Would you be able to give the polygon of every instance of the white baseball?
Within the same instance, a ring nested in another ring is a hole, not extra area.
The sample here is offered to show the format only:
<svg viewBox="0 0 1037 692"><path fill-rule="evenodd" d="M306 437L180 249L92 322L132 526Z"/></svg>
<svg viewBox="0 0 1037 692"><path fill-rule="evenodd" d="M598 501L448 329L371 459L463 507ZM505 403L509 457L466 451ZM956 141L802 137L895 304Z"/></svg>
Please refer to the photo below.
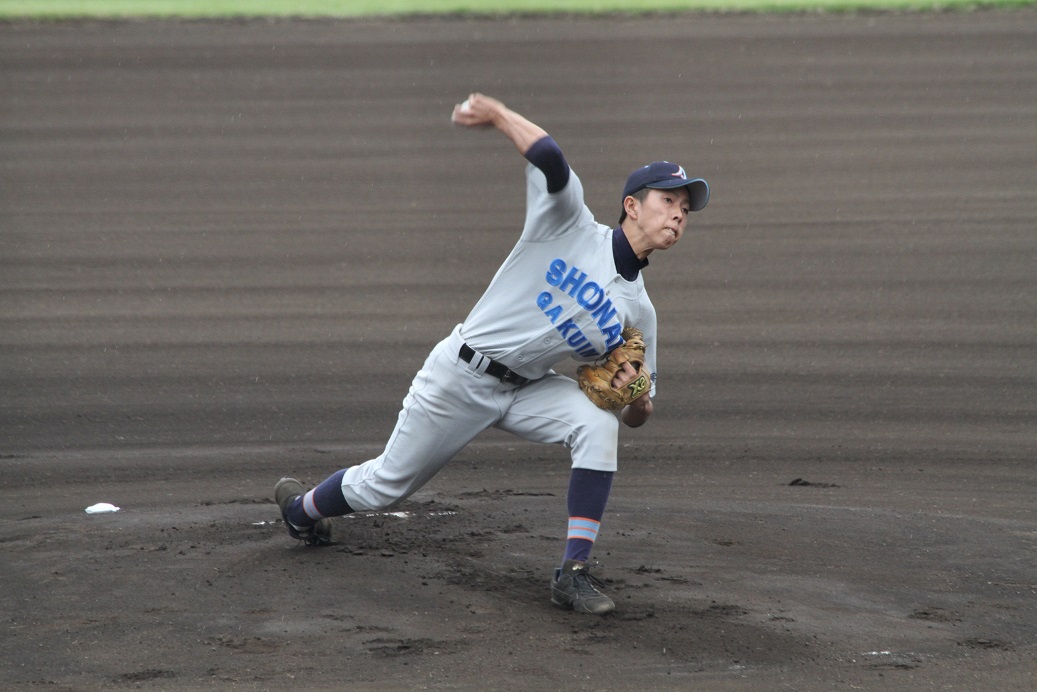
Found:
<svg viewBox="0 0 1037 692"><path fill-rule="evenodd" d="M470 103L469 99L466 99L461 103L460 108L461 111L466 111L470 110Z"/></svg>

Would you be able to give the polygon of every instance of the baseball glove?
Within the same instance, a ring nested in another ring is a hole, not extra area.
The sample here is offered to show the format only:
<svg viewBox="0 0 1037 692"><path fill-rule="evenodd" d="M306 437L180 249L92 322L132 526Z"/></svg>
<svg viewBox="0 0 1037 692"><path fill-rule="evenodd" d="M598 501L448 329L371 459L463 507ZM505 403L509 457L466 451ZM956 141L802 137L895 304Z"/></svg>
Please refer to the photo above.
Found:
<svg viewBox="0 0 1037 692"><path fill-rule="evenodd" d="M580 388L593 403L603 410L618 411L628 405L650 389L651 375L644 363L645 345L642 331L628 326L621 334L625 342L612 350L600 365L582 365L577 370L577 378ZM636 378L619 390L612 388L612 381L615 375L628 361L638 373Z"/></svg>

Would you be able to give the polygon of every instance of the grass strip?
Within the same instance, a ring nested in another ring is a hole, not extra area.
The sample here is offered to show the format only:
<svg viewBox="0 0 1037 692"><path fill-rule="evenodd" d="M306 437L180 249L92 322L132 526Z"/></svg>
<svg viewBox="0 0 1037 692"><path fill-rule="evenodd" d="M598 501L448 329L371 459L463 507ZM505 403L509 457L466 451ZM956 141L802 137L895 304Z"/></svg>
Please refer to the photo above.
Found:
<svg viewBox="0 0 1037 692"><path fill-rule="evenodd" d="M996 7L1017 8L1037 4L1036 0L333 0L0 0L0 19L54 19L152 17L175 18L278 17L328 17L347 18L419 15L455 15L488 16L523 14L624 14L629 15L699 11L718 12L790 12L816 11L839 12L890 10L912 11L965 10Z"/></svg>

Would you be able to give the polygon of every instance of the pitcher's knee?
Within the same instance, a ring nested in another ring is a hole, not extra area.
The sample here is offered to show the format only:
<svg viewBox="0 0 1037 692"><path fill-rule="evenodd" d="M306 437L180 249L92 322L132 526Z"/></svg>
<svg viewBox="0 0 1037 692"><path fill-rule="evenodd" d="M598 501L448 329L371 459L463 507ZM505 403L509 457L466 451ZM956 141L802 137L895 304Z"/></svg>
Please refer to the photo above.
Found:
<svg viewBox="0 0 1037 692"><path fill-rule="evenodd" d="M587 430L587 435L596 438L614 438L618 436L619 426L619 419L615 414L604 411L598 411L599 415L596 415L590 418L585 426Z"/></svg>
<svg viewBox="0 0 1037 692"><path fill-rule="evenodd" d="M615 415L604 411L597 411L595 415L588 417L574 429L574 434L570 441L572 453L573 467L607 471L616 471L617 461L619 422Z"/></svg>

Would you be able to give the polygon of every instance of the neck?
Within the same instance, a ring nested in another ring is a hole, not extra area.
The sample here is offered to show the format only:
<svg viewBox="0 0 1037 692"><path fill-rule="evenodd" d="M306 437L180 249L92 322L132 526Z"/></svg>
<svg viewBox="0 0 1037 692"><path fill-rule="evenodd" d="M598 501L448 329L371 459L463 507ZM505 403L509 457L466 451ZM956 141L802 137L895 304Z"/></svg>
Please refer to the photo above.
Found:
<svg viewBox="0 0 1037 692"><path fill-rule="evenodd" d="M635 254L639 260L645 260L651 254L652 249L648 244L644 235L629 216L621 225L621 229Z"/></svg>

